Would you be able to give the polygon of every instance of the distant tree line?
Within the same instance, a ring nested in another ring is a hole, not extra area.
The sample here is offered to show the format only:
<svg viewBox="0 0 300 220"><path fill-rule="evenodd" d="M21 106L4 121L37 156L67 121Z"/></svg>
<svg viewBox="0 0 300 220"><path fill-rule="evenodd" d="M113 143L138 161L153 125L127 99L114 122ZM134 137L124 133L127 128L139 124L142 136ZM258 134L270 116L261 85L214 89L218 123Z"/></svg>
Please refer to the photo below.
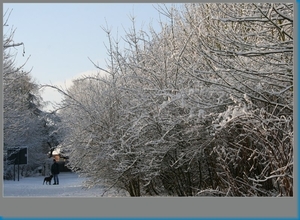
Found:
<svg viewBox="0 0 300 220"><path fill-rule="evenodd" d="M23 42L19 43L14 41L14 34L16 29L9 27L8 22L11 11L7 10L4 14L3 19L4 20L3 27L4 32L3 41L3 71L2 75L3 83L3 161L3 179L12 179L14 175L14 171L13 167L14 161L9 161L9 152L14 152L13 149L27 147L28 151L27 153L28 163L20 165L20 174L23 176L29 176L37 173L39 168L45 164L49 150L58 144L58 136L55 131L55 123L58 119L55 113L50 114L42 110L44 103L40 95L40 87L32 78L29 71L25 70L25 63L18 66L15 61L15 56L14 51L21 47L23 48L23 57L25 53L25 47Z"/></svg>

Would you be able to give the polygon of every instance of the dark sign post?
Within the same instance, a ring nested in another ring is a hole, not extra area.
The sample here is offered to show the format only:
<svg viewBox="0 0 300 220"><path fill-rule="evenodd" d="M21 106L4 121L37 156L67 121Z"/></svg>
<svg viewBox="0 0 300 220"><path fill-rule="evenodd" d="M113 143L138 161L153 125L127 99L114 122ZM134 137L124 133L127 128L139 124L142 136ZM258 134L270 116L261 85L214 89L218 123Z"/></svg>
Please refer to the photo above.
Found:
<svg viewBox="0 0 300 220"><path fill-rule="evenodd" d="M19 165L22 164L27 164L27 147L15 147L17 148L12 148L8 150L8 164L13 164L14 166L14 182L15 180L15 165L18 165L18 182L19 180Z"/></svg>

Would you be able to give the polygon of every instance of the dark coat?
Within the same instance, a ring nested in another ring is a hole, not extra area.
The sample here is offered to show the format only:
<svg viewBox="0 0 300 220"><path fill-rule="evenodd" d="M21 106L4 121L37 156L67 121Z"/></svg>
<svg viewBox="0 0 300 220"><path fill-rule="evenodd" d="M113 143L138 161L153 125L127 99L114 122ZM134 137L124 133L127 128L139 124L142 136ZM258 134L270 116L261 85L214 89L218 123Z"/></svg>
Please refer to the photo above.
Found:
<svg viewBox="0 0 300 220"><path fill-rule="evenodd" d="M59 164L56 162L54 162L51 167L51 172L54 176L54 174L59 174L60 173L59 168Z"/></svg>

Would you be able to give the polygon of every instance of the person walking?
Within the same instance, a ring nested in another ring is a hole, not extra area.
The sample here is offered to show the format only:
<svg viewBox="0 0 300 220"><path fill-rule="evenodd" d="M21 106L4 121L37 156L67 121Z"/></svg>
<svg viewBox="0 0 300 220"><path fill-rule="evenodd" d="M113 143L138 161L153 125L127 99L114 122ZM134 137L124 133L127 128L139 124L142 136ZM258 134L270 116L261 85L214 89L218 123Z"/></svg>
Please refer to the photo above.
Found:
<svg viewBox="0 0 300 220"><path fill-rule="evenodd" d="M51 172L53 176L54 182L53 186L54 185L59 185L59 181L58 174L60 173L59 168L59 164L55 161L57 160L53 159L53 163L51 167Z"/></svg>

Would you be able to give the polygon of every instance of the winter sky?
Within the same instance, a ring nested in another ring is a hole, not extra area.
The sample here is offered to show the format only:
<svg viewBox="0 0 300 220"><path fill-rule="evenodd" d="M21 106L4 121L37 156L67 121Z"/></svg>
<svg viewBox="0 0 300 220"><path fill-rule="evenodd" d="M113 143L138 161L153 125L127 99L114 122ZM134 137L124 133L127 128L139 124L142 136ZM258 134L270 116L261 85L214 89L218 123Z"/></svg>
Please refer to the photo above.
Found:
<svg viewBox="0 0 300 220"><path fill-rule="evenodd" d="M160 17L164 22L167 18L158 14L156 9L159 5L150 3L3 3L3 13L12 10L8 21L9 27L4 28L3 34L9 33L12 28L16 28L14 39L15 43L23 42L25 45L25 55L22 57L22 46L10 51L17 54L16 59L16 64L21 65L29 58L24 68L28 71L31 70L31 75L36 83L58 85L64 87L69 86L72 79L88 74L95 73L98 71L88 58L103 68L107 67L105 61L108 57L105 45L109 45L107 35L101 27L107 27L111 28L113 37L119 39L132 27L132 23L130 19L132 15L136 18L136 26L137 30L147 30L150 24L158 31ZM44 89L42 95L44 101L60 102L61 96L53 89ZM45 109L52 110L51 105Z"/></svg>

